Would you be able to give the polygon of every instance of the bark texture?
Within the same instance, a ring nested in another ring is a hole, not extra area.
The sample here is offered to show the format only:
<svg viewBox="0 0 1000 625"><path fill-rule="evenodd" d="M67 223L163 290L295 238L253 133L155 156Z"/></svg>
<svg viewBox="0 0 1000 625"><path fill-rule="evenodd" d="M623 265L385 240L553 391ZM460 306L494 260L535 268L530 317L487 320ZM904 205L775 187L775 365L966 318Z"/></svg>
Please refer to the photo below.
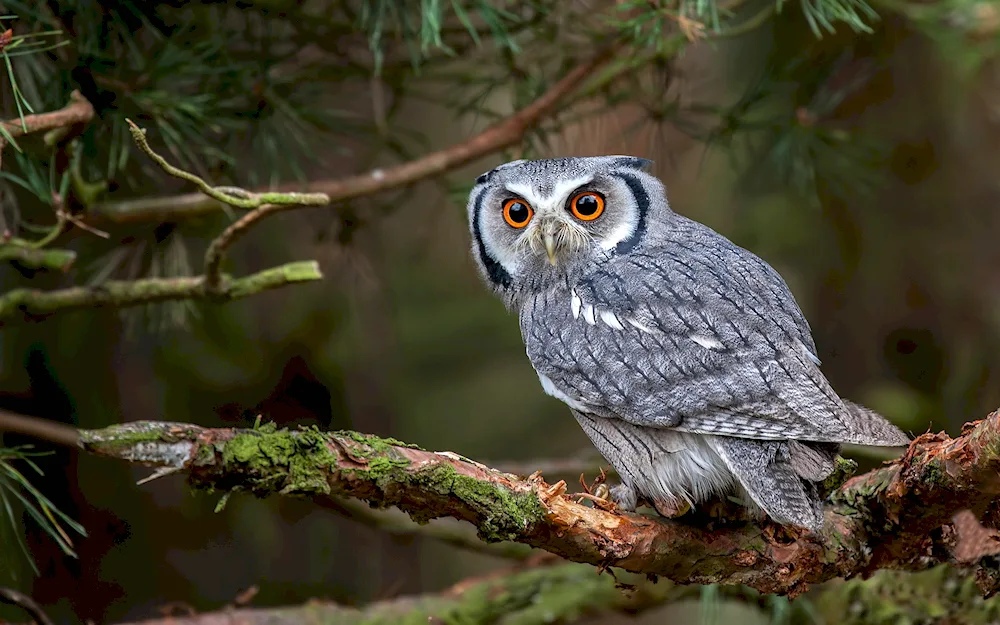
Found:
<svg viewBox="0 0 1000 625"><path fill-rule="evenodd" d="M431 452L398 441L349 432L322 432L314 429L280 430L268 425L254 430L204 428L184 423L136 422L81 433L81 446L92 453L161 468L164 473L183 471L195 487L225 492L246 491L262 497L275 494L324 498L331 495L361 499L376 507L396 506L418 521L448 516L474 524L484 542L514 541L540 548L573 561L663 577L682 584L743 584L761 592L796 595L814 583L872 573L882 568L921 570L941 562L955 562L961 527L951 522L957 512L968 509L990 521L1000 487L1000 414L966 426L959 438L929 433L916 438L899 459L848 481L831 492L823 532L813 533L773 525L718 520L696 523L608 511L579 503L562 482L549 486L539 474L526 477L503 473L450 452ZM994 556L984 555L974 564L983 592L993 594L999 577Z"/></svg>

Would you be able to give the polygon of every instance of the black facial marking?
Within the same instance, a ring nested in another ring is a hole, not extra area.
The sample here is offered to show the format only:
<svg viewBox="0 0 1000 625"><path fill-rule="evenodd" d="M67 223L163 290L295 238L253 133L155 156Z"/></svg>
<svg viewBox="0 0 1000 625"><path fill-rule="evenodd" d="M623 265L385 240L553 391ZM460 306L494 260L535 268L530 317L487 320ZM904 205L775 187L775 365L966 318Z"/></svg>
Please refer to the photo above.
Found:
<svg viewBox="0 0 1000 625"><path fill-rule="evenodd" d="M487 189L482 189L475 199L473 214L473 232L477 245L480 258L487 272L490 281L506 289L510 287L512 279L509 273L505 270L501 264L488 254L481 234L480 221L481 210L483 201L487 193Z"/></svg>
<svg viewBox="0 0 1000 625"><path fill-rule="evenodd" d="M619 254L625 254L632 250L640 241L646 230L647 213L649 209L650 200L648 194L637 177L633 174L621 172L615 172L611 174L625 182L635 199L638 210L638 219L636 227L632 235L618 243L614 251Z"/></svg>
<svg viewBox="0 0 1000 625"><path fill-rule="evenodd" d="M480 185L488 182L494 170L490 170L489 172L484 173L477 177L475 181L476 185Z"/></svg>
<svg viewBox="0 0 1000 625"><path fill-rule="evenodd" d="M636 157L622 157L624 158L617 159L614 164L615 167L624 167L641 170L645 170L653 164L652 160Z"/></svg>

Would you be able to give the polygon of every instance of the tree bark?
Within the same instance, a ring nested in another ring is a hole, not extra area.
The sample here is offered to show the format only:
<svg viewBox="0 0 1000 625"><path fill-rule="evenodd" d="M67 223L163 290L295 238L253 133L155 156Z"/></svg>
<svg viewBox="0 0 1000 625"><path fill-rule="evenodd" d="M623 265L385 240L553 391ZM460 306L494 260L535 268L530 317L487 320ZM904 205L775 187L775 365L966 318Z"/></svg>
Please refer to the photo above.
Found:
<svg viewBox="0 0 1000 625"><path fill-rule="evenodd" d="M848 481L830 495L824 530L816 533L776 525L717 521L697 526L677 520L607 511L578 503L561 482L550 486L539 476L522 477L500 472L450 452L429 452L398 441L349 432L321 432L315 429L281 430L269 425L253 430L204 428L182 423L138 422L81 432L81 445L92 453L158 467L163 472L186 472L193 486L222 492L245 491L261 496L276 494L313 497L344 496L366 500L374 506L396 506L418 521L450 516L476 525L481 540L522 542L574 561L667 578L678 583L744 584L761 592L797 595L816 582L868 574L880 568L923 570L937 563L957 561L953 552L961 537L950 521L957 511L969 509L978 515L992 506L1000 490L1000 414L996 413L968 427L955 440L942 434L925 434L915 439L900 459ZM986 594L996 588L996 563L985 557L978 562L978 577Z"/></svg>

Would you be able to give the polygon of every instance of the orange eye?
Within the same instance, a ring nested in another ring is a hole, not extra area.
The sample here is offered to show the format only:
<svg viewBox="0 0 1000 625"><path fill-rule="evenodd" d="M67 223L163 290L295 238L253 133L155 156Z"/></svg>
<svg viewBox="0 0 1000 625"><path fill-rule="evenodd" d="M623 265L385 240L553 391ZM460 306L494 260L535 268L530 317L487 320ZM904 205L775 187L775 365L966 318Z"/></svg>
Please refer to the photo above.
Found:
<svg viewBox="0 0 1000 625"><path fill-rule="evenodd" d="M533 211L527 203L519 199L511 199L504 202L503 213L505 221L511 226L519 229L525 227L529 222L533 216Z"/></svg>
<svg viewBox="0 0 1000 625"><path fill-rule="evenodd" d="M603 212L605 205L604 197L599 194L594 192L584 192L575 196L570 203L570 208L573 215L579 219L585 221L590 221L599 217Z"/></svg>

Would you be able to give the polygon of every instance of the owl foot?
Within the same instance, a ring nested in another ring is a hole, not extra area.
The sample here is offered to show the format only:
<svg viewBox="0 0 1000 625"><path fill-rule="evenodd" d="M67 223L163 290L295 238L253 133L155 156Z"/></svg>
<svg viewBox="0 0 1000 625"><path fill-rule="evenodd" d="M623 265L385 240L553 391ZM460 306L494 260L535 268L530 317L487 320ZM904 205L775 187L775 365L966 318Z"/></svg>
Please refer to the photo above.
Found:
<svg viewBox="0 0 1000 625"><path fill-rule="evenodd" d="M620 510L630 512L635 510L637 505L639 496L638 493L632 485L624 483L611 487L609 490L610 499L615 502Z"/></svg>
<svg viewBox="0 0 1000 625"><path fill-rule="evenodd" d="M668 518L676 518L682 516L690 511L693 507L687 501L683 500L654 499L652 502L653 506L661 516Z"/></svg>
<svg viewBox="0 0 1000 625"><path fill-rule="evenodd" d="M584 493L579 493L573 496L578 498L576 503L581 503L585 499L591 501L594 505L594 507L610 512L619 512L619 507L615 502L607 497L602 497L598 494ZM603 488L606 494L607 489Z"/></svg>

